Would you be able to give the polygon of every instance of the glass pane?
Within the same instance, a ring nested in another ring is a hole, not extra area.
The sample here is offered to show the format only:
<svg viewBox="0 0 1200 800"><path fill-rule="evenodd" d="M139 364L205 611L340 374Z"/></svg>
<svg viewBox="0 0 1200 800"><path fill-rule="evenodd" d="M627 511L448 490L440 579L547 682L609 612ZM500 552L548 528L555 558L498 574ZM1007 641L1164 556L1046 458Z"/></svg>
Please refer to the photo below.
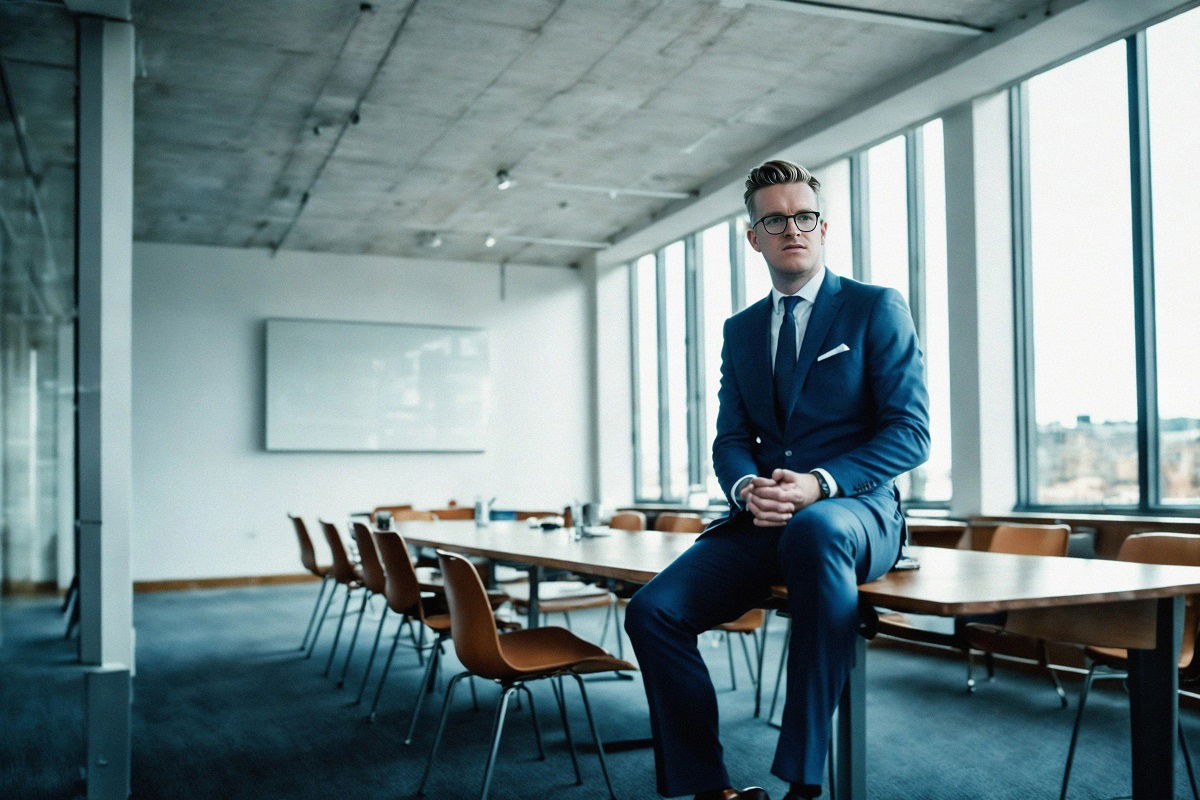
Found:
<svg viewBox="0 0 1200 800"><path fill-rule="evenodd" d="M688 493L687 378L686 354L687 342L686 328L685 247L683 241L676 241L664 249L665 272L662 290L664 295L666 342L666 385L664 394L670 471L664 483L664 499L683 500Z"/></svg>
<svg viewBox="0 0 1200 800"><path fill-rule="evenodd" d="M742 237L744 257L745 300L747 307L767 296L770 292L772 287L769 271L761 254L754 250L747 241L743 232Z"/></svg>
<svg viewBox="0 0 1200 800"><path fill-rule="evenodd" d="M653 253L641 258L632 266L637 313L635 320L635 366L638 383L635 412L635 419L638 433L636 457L638 468L638 484L635 489L638 499L659 499L662 494L659 461L659 432L658 329L656 259Z"/></svg>
<svg viewBox="0 0 1200 800"><path fill-rule="evenodd" d="M870 149L867 156L870 283L895 288L908 300L909 293L908 225L905 138L898 136Z"/></svg>
<svg viewBox="0 0 1200 800"><path fill-rule="evenodd" d="M924 352L930 401L930 430L931 440L929 460L911 474L911 498L931 502L948 502L951 497L950 429L947 268L945 212L944 159L942 124L940 118L923 126L924 198L923 216L925 239L925 259L924 263L925 293L922 345Z"/></svg>
<svg viewBox="0 0 1200 800"><path fill-rule="evenodd" d="M1118 42L1029 80L1029 120L1034 358L1037 479L1033 499L1040 504L1121 505L1138 503L1130 206L1127 173L1128 145L1125 44Z"/></svg>
<svg viewBox="0 0 1200 800"><path fill-rule="evenodd" d="M711 496L722 497L722 491L713 472L708 448L715 437L721 349L723 338L723 323L732 313L730 250L730 223L723 222L706 230L700 235L701 271L704 304L703 329L705 342L703 373L700 391L704 401L706 433L702 457L706 488Z"/></svg>
<svg viewBox="0 0 1200 800"><path fill-rule="evenodd" d="M818 177L821 181L822 219L829 223L824 250L825 264L832 271L842 276L853 277L851 234L850 172L849 159L843 159L819 170Z"/></svg>
<svg viewBox="0 0 1200 800"><path fill-rule="evenodd" d="M1197 43L1200 39L1200 10L1190 11L1147 30L1153 222L1158 381L1158 411L1160 418L1160 492L1165 505L1200 504L1200 361L1200 284L1196 277L1195 260L1200 248L1200 228L1196 223L1196 188L1200 183L1200 165L1195 156L1195 123L1200 117L1200 83L1197 79Z"/></svg>

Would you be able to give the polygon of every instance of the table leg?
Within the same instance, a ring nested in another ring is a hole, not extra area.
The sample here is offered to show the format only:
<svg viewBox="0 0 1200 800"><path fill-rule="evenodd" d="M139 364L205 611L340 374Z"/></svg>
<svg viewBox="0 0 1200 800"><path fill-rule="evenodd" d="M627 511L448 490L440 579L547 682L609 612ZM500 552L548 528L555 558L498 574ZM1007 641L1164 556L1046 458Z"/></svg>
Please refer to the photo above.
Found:
<svg viewBox="0 0 1200 800"><path fill-rule="evenodd" d="M529 565L528 578L529 597L527 613L527 627L532 628L539 627L539 586L542 569L540 565Z"/></svg>
<svg viewBox="0 0 1200 800"><path fill-rule="evenodd" d="M838 800L866 800L866 722L865 709L867 648L865 639L857 635L855 642L854 661L849 673L839 704L835 737L835 774L836 789L834 793Z"/></svg>
<svg viewBox="0 0 1200 800"><path fill-rule="evenodd" d="M1175 759L1178 718L1178 660L1181 643L1184 612L1184 597L1178 596L1156 600L1156 647L1151 650L1129 650L1129 697L1132 744L1132 783L1134 800L1156 800L1175 796Z"/></svg>

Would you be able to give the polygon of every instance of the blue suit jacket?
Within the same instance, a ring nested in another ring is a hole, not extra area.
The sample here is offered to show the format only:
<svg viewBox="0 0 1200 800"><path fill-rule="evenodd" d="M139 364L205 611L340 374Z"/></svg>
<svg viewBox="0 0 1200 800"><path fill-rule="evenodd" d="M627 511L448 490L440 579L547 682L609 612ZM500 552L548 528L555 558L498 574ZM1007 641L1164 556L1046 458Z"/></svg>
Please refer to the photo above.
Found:
<svg viewBox="0 0 1200 800"><path fill-rule="evenodd" d="M841 495L862 497L890 490L894 477L923 463L928 455L928 401L922 356L909 310L898 291L842 278L828 270L814 303L799 354L790 414L781 428L775 409L772 371L770 295L725 321L717 431L713 446L714 471L728 498L736 481L748 474L768 476L779 467L805 472L821 466L835 478ZM844 344L849 349L818 361L818 357Z"/></svg>

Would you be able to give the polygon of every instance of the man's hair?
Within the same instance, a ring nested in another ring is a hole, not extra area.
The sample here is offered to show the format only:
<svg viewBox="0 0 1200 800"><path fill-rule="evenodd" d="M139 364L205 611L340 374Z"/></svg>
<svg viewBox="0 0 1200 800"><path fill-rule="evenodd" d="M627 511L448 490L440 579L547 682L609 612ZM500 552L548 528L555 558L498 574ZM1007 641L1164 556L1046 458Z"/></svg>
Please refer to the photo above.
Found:
<svg viewBox="0 0 1200 800"><path fill-rule="evenodd" d="M771 160L752 170L749 174L745 183L744 201L751 220L754 221L755 210L753 204L753 196L759 189L773 185L791 183L804 183L810 186L817 198L818 208L813 210L820 211L820 181L808 170L804 167L785 160Z"/></svg>

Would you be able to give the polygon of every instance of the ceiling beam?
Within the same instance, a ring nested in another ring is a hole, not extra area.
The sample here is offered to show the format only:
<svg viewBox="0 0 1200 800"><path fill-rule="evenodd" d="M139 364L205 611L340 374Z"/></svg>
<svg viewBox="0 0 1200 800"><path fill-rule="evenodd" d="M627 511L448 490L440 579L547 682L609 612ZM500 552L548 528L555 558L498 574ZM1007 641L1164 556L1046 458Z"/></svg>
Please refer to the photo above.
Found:
<svg viewBox="0 0 1200 800"><path fill-rule="evenodd" d="M75 14L83 14L123 21L131 21L131 0L64 0L66 7Z"/></svg>
<svg viewBox="0 0 1200 800"><path fill-rule="evenodd" d="M597 254L597 264L608 265L628 261L739 211L746 173L752 166L777 157L819 167L944 113L947 109L999 90L1200 3L1200 0L1144 0L1135 4L1122 0L1070 0L1052 4L1049 13L1025 16L968 42L957 54L891 81L796 129L745 157L736 165L703 184L695 201L679 201L668 205L644 225L613 235L614 246Z"/></svg>
<svg viewBox="0 0 1200 800"><path fill-rule="evenodd" d="M858 22L869 22L963 36L977 36L988 32L992 29L953 21L827 2L818 2L814 0L727 0L721 4L728 7L749 5Z"/></svg>

